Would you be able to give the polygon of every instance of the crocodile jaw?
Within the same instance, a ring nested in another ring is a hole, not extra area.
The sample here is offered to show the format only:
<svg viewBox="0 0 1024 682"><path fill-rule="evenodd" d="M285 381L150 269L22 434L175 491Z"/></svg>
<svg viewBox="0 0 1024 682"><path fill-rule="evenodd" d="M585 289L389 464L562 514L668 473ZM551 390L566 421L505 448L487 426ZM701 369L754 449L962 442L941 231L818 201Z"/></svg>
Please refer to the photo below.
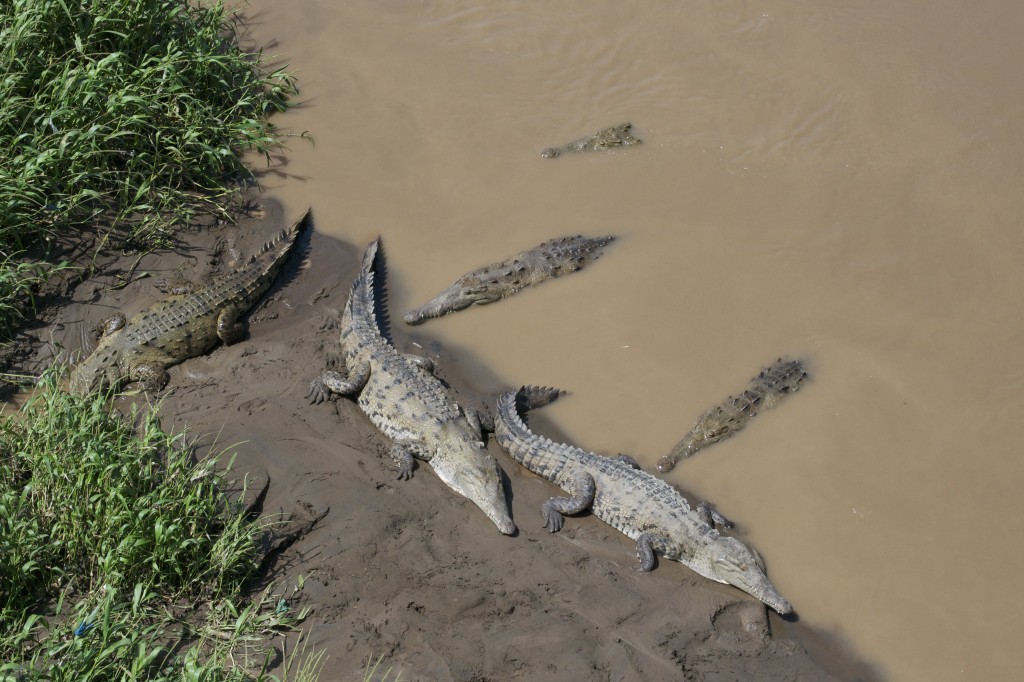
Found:
<svg viewBox="0 0 1024 682"><path fill-rule="evenodd" d="M119 329L109 337L102 339L95 352L78 364L70 376L68 390L75 395L83 396L102 389L111 376L119 373L116 362L118 352L110 347L109 339L113 339L115 335L120 333Z"/></svg>
<svg viewBox="0 0 1024 682"><path fill-rule="evenodd" d="M496 461L484 448L482 443L467 443L463 441L454 443L437 453L430 461L432 467L440 478L451 488L476 504L496 526L501 533L512 536L516 531L516 527L510 516L501 479L501 471Z"/></svg>
<svg viewBox="0 0 1024 682"><path fill-rule="evenodd" d="M710 579L733 585L763 602L780 614L785 615L793 612L793 606L776 591L764 572L764 564L757 552L734 538L726 536L721 536L705 548L700 566L692 566L695 570Z"/></svg>
<svg viewBox="0 0 1024 682"><path fill-rule="evenodd" d="M476 280L468 281L462 278L422 306L406 313L403 318L406 323L412 325L419 324L429 319L438 317L464 309L474 304L484 304L493 302L501 297L501 293L495 291Z"/></svg>

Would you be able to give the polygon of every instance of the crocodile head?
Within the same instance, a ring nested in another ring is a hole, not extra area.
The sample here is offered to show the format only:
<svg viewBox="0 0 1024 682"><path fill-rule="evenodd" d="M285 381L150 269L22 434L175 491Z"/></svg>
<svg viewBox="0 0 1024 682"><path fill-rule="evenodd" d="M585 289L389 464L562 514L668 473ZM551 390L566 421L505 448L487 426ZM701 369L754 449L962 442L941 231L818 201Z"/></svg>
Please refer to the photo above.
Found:
<svg viewBox="0 0 1024 682"><path fill-rule="evenodd" d="M116 351L108 348L101 342L95 352L87 358L81 361L70 375L68 390L73 394L83 396L103 389L118 373L116 363Z"/></svg>
<svg viewBox="0 0 1024 682"><path fill-rule="evenodd" d="M779 613L785 615L793 612L793 606L775 590L765 573L763 561L757 552L734 538L726 536L720 536L704 548L697 566L692 566L697 572L710 579L733 585L758 599Z"/></svg>
<svg viewBox="0 0 1024 682"><path fill-rule="evenodd" d="M515 533L516 527L510 516L502 483L501 472L496 460L488 453L481 442L467 441L463 438L452 437L447 439L446 446L441 448L430 461L432 467L440 478L451 488L477 505L497 527L502 534L511 535Z"/></svg>
<svg viewBox="0 0 1024 682"><path fill-rule="evenodd" d="M495 285L489 286L477 277L473 276L464 276L421 307L412 310L405 314L403 319L407 324L414 325L419 324L429 319L438 317L464 309L474 304L484 304L493 302L502 297L502 291Z"/></svg>

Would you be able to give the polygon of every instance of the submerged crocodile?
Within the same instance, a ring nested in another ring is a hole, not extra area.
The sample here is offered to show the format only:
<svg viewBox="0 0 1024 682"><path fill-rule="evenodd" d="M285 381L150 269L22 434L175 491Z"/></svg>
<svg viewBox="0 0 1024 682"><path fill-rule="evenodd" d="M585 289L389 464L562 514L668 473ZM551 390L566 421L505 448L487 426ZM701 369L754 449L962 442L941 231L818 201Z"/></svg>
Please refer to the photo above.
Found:
<svg viewBox="0 0 1024 682"><path fill-rule="evenodd" d="M404 321L411 325L420 324L426 320L464 309L474 304L483 305L510 296L523 288L557 277L580 270L603 253L603 247L616 239L612 236L592 238L576 235L546 241L534 248L520 253L506 260L479 268L466 274L425 304L405 314Z"/></svg>
<svg viewBox="0 0 1024 682"><path fill-rule="evenodd" d="M742 429L748 421L762 410L774 407L785 394L795 392L808 375L800 362L779 358L753 378L746 389L738 395L729 397L722 403L705 412L698 420L696 424L673 448L669 454L658 461L657 468L660 472L668 472L682 459L689 457L705 447L730 437Z"/></svg>
<svg viewBox="0 0 1024 682"><path fill-rule="evenodd" d="M640 144L641 140L634 137L630 132L632 124L627 122L600 130L593 134L579 139L561 146L544 149L541 153L542 158L553 158L565 153L596 150L604 150L620 146L629 146Z"/></svg>
<svg viewBox="0 0 1024 682"><path fill-rule="evenodd" d="M103 335L93 353L76 367L71 376L69 389L74 393L84 394L110 386L115 388L125 381L139 381L147 392L164 388L168 380L167 368L208 351L220 341L226 344L235 343L244 336L244 324L238 319L253 306L271 286L293 247L299 234L311 220L309 208L299 220L268 243L246 263L216 280L212 285L159 302L125 322L124 315L116 315L104 325Z"/></svg>
<svg viewBox="0 0 1024 682"><path fill-rule="evenodd" d="M340 340L348 375L326 370L312 381L307 396L313 404L322 402L332 394L358 394L358 404L371 421L394 442L391 455L398 465L398 478L405 480L411 478L415 457L427 461L444 483L476 504L505 535L516 531L510 516L502 485L501 472L495 459L484 448L479 414L472 410L464 409L451 398L442 382L431 374L432 362L427 358L399 353L383 335L377 319L374 284L379 241L375 240L367 248L343 314Z"/></svg>
<svg viewBox="0 0 1024 682"><path fill-rule="evenodd" d="M565 514L576 514L589 509L595 516L635 540L640 571L653 569L656 554L682 563L706 578L736 586L782 614L793 612L791 604L778 593L766 576L763 563L757 552L734 538L720 534L715 525L731 527L731 523L705 502L693 510L683 496L666 482L642 470L627 457L604 457L567 444L557 444L532 432L518 413L556 400L560 392L553 388L524 387L501 395L498 401L495 437L509 455L530 470L548 479L569 493L570 497L552 497L541 506L545 527L554 533L562 528Z"/></svg>

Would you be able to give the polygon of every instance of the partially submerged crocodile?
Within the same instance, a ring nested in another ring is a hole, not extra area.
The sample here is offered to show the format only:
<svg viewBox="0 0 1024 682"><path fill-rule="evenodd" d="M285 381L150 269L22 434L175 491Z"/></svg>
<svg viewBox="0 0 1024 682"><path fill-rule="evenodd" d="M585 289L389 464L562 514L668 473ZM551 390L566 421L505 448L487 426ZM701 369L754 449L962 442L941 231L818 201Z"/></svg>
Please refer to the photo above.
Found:
<svg viewBox="0 0 1024 682"><path fill-rule="evenodd" d="M286 260L299 234L311 222L308 208L299 220L268 243L246 263L216 280L212 285L159 302L125 322L124 315L116 315L104 325L103 334L93 353L76 367L71 376L69 388L73 393L84 394L109 386L117 388L124 381L139 381L147 392L161 389L168 381L167 368L208 351L220 341L226 344L235 343L244 336L244 324L238 319L253 306L271 286Z"/></svg>
<svg viewBox="0 0 1024 682"><path fill-rule="evenodd" d="M616 238L612 236L592 238L576 235L546 241L535 247L503 261L479 268L466 274L425 304L405 314L404 321L412 325L419 324L428 319L437 317L466 308L474 304L483 305L510 296L523 288L579 270L601 255L604 247Z"/></svg>
<svg viewBox="0 0 1024 682"><path fill-rule="evenodd" d="M495 437L513 459L567 491L571 497L551 497L541 508L546 527L553 533L563 528L564 514L576 514L589 509L594 515L636 541L640 571L653 569L655 554L681 562L704 577L736 586L782 614L792 613L793 607L776 590L765 575L763 562L757 552L734 538L720 534L715 525L730 527L732 523L704 502L693 510L686 500L668 483L642 470L627 457L611 458L598 455L567 444L557 444L532 432L518 413L544 405L557 398L560 391L550 388L525 387L502 394L498 399Z"/></svg>
<svg viewBox="0 0 1024 682"><path fill-rule="evenodd" d="M495 459L484 448L479 414L472 410L464 409L449 396L444 385L430 373L432 363L426 358L399 353L382 334L377 317L374 286L379 240L367 246L359 273L353 283L342 321L341 344L348 375L326 370L312 382L307 396L312 403L320 403L332 394L358 394L358 404L374 424L394 441L391 454L398 464L398 478L407 480L412 474L414 457L427 461L441 480L458 493L473 501L504 534L513 534L516 529L510 516L502 485L501 472Z"/></svg>
<svg viewBox="0 0 1024 682"><path fill-rule="evenodd" d="M600 130L595 133L558 147L545 148L541 153L542 158L553 158L565 153L596 150L604 150L620 146L629 146L640 144L641 140L634 137L630 132L632 124L627 122Z"/></svg>
<svg viewBox="0 0 1024 682"><path fill-rule="evenodd" d="M703 448L732 436L744 427L748 421L762 410L775 407L784 395L797 391L808 375L799 361L779 358L753 378L743 392L735 396L730 396L722 403L705 412L698 420L696 424L673 448L669 454L658 461L657 468L660 472L668 472L682 459L689 457Z"/></svg>

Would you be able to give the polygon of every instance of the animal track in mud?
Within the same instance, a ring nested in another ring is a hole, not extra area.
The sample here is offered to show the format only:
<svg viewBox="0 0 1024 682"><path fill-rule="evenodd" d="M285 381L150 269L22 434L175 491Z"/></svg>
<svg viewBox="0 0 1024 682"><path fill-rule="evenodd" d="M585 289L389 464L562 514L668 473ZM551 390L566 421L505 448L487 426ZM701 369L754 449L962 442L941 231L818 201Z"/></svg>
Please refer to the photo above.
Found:
<svg viewBox="0 0 1024 682"><path fill-rule="evenodd" d="M262 399L256 398L244 402L237 406L237 411L252 415L255 413L261 412L266 409L266 401Z"/></svg>
<svg viewBox="0 0 1024 682"><path fill-rule="evenodd" d="M712 624L719 642L728 646L759 644L770 635L766 609L760 603L749 601L735 601L724 605L712 617Z"/></svg>

